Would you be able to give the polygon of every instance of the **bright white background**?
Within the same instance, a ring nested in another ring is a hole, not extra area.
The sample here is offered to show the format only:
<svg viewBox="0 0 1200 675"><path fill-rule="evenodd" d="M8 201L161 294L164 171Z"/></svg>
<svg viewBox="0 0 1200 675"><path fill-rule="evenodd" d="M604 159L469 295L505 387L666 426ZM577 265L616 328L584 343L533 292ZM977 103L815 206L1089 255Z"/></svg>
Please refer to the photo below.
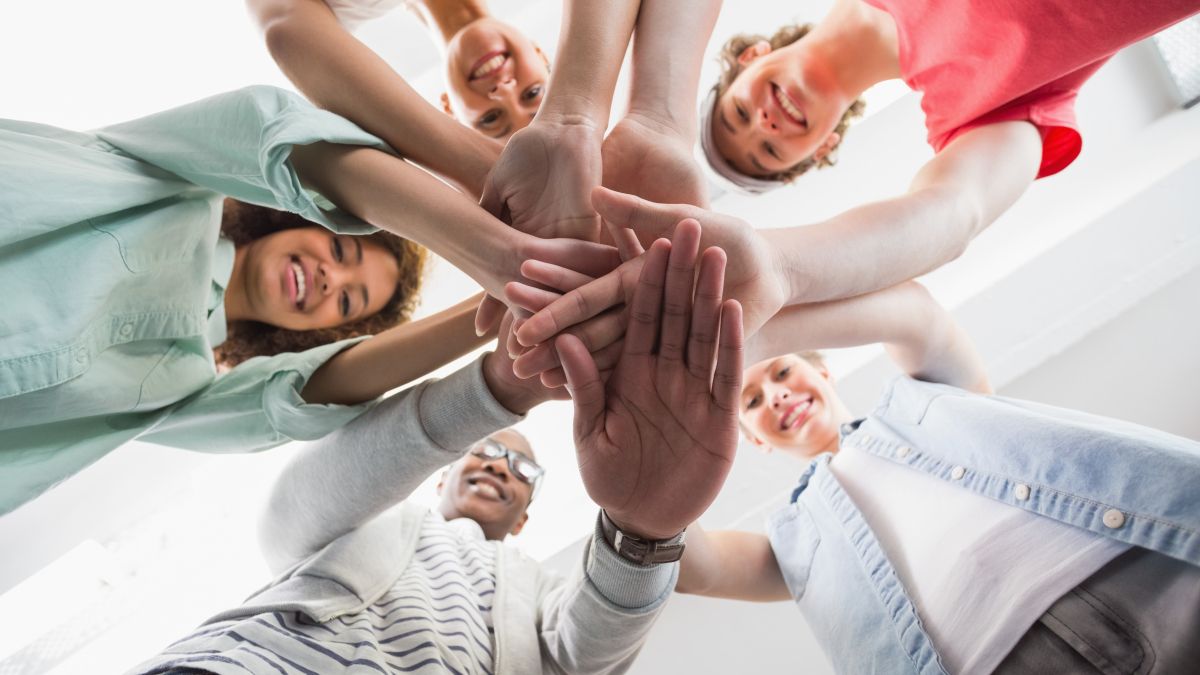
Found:
<svg viewBox="0 0 1200 675"><path fill-rule="evenodd" d="M1022 202L977 240L964 257L925 280L974 336L1001 392L1133 419L1200 439L1197 411L1200 270L1200 117L1178 111L1150 47L1142 44L1115 58L1083 92L1078 110L1086 145L1079 162L1062 175L1036 184ZM253 526L258 503L289 448L253 456L207 456L132 443L0 523L0 674L119 672L178 638L210 614L235 603L268 579L254 545ZM79 129L95 128L252 83L291 87L272 63L241 4L232 0L117 0L101 3L74 0L51 3L8 3L0 27L0 115ZM892 83L869 93L868 118L849 133L838 169L805 177L797 187L758 199L723 194L713 204L765 228L811 222L866 200L897 193L928 156L916 97ZM828 669L798 613L786 604L765 607L682 598L673 600L636 670L640 672L749 672L770 668L813 671ZM552 403L521 424L551 472L526 531L515 543L564 570L575 562L574 541L589 529L593 511L573 470L569 405ZM704 520L710 526L760 527L762 515L778 504L800 467L785 459L744 448L724 493ZM440 91L436 49L416 22L401 12L363 27L359 34L431 98ZM819 17L828 2L727 3L715 33L720 39L742 30L768 32L785 20ZM890 370L875 348L833 354L843 393L858 410L864 410ZM559 0L494 0L495 11L525 30L553 56L560 10ZM474 292L470 281L441 262L427 281L421 313L434 311ZM740 645L741 649L698 650L699 645ZM428 484L415 497L433 499Z"/></svg>

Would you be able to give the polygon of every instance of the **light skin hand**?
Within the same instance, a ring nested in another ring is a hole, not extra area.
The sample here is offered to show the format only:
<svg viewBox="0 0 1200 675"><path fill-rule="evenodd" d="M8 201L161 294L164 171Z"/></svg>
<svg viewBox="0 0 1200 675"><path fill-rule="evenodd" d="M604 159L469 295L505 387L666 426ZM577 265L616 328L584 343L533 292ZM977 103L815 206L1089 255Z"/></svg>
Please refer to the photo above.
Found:
<svg viewBox="0 0 1200 675"><path fill-rule="evenodd" d="M620 121L603 142L603 185L615 191L633 194L654 202L690 204L703 207L708 206L708 194L706 181L692 155L691 145L694 141L635 113L631 113Z"/></svg>
<svg viewBox="0 0 1200 675"><path fill-rule="evenodd" d="M615 371L605 383L581 340L569 334L555 341L575 406L574 433L580 471L589 495L623 531L646 539L662 539L674 536L706 510L719 491L732 464L737 444L737 410L742 368L741 311L736 301L722 301L724 254L716 248L699 255L700 228L692 221L677 228L673 242L656 242L648 253L630 309L630 323Z"/></svg>
<svg viewBox="0 0 1200 675"><path fill-rule="evenodd" d="M641 241L671 232L681 220L698 220L704 229L703 245L721 247L728 256L725 286L727 296L737 300L744 307L746 336L751 336L784 305L786 287L778 272L777 258L755 231L742 221L687 205L659 205L628 195L612 192L601 188L594 191L594 203L606 222L613 226L630 228ZM629 295L631 274L629 269L620 268L570 292L537 313L523 324L517 334L520 344L531 346L547 341L555 334L593 317L625 300ZM638 264L634 261L624 265Z"/></svg>

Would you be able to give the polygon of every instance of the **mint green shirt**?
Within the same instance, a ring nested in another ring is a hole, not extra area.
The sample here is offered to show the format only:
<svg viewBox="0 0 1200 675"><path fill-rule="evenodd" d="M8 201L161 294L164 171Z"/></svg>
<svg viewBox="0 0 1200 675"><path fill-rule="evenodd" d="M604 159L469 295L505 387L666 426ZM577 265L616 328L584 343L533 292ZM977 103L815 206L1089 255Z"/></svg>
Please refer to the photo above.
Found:
<svg viewBox="0 0 1200 675"><path fill-rule="evenodd" d="M324 141L386 149L384 143L339 116L317 109L293 94L269 87L251 87L85 134L31 123L0 120L0 407L0 514L8 512L131 439L208 452L252 452L293 440L318 438L358 416L370 406L306 405L299 395L309 376L350 341L295 353L253 359L222 375L217 375L211 349L225 339L223 296L233 265L233 245L219 237L223 196L294 212L338 232L371 232L370 226L304 189L288 160L292 146Z"/></svg>

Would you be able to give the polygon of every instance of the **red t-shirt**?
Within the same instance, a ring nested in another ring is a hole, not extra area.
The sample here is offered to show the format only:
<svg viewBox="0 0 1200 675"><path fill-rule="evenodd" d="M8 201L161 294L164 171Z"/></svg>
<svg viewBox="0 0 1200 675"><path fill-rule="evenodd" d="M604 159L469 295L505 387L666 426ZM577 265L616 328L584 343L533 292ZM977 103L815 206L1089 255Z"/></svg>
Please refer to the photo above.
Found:
<svg viewBox="0 0 1200 675"><path fill-rule="evenodd" d="M1074 104L1080 87L1119 49L1142 39L1200 10L1199 0L865 0L892 16L898 31L900 69L908 86L923 93L921 106L925 113L929 144L938 152L960 133L985 124L1017 120L1027 120L1039 128L1043 141L1043 154L1038 179L1059 172L1077 158L1083 144L1075 121Z"/></svg>

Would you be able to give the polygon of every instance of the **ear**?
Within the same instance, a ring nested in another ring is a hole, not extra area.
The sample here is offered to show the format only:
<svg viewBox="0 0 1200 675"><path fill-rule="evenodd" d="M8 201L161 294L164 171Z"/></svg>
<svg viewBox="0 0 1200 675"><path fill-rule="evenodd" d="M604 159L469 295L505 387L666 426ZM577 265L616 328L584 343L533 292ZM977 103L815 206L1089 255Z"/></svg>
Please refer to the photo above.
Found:
<svg viewBox="0 0 1200 675"><path fill-rule="evenodd" d="M820 161L827 157L834 151L841 139L840 135L836 132L831 132L824 140L821 145L813 154L813 160Z"/></svg>
<svg viewBox="0 0 1200 675"><path fill-rule="evenodd" d="M522 530L528 520L528 512L522 514L521 518L518 521L512 528L508 533L514 536L519 534Z"/></svg>
<svg viewBox="0 0 1200 675"><path fill-rule="evenodd" d="M440 96L440 100L442 104L443 110L447 115L453 116L454 114L449 101L448 95L445 91Z"/></svg>
<svg viewBox="0 0 1200 675"><path fill-rule="evenodd" d="M441 496L446 479L448 475L448 470L444 470L441 475L438 482L436 487L436 491L437 495Z"/></svg>
<svg viewBox="0 0 1200 675"><path fill-rule="evenodd" d="M757 58L769 54L772 50L770 45L766 40L761 40L743 49L739 54L737 58L738 63L743 66L747 65Z"/></svg>
<svg viewBox="0 0 1200 675"><path fill-rule="evenodd" d="M548 71L550 68L550 62L547 56L543 51L538 45L534 44L534 48L536 52L542 59Z"/></svg>

